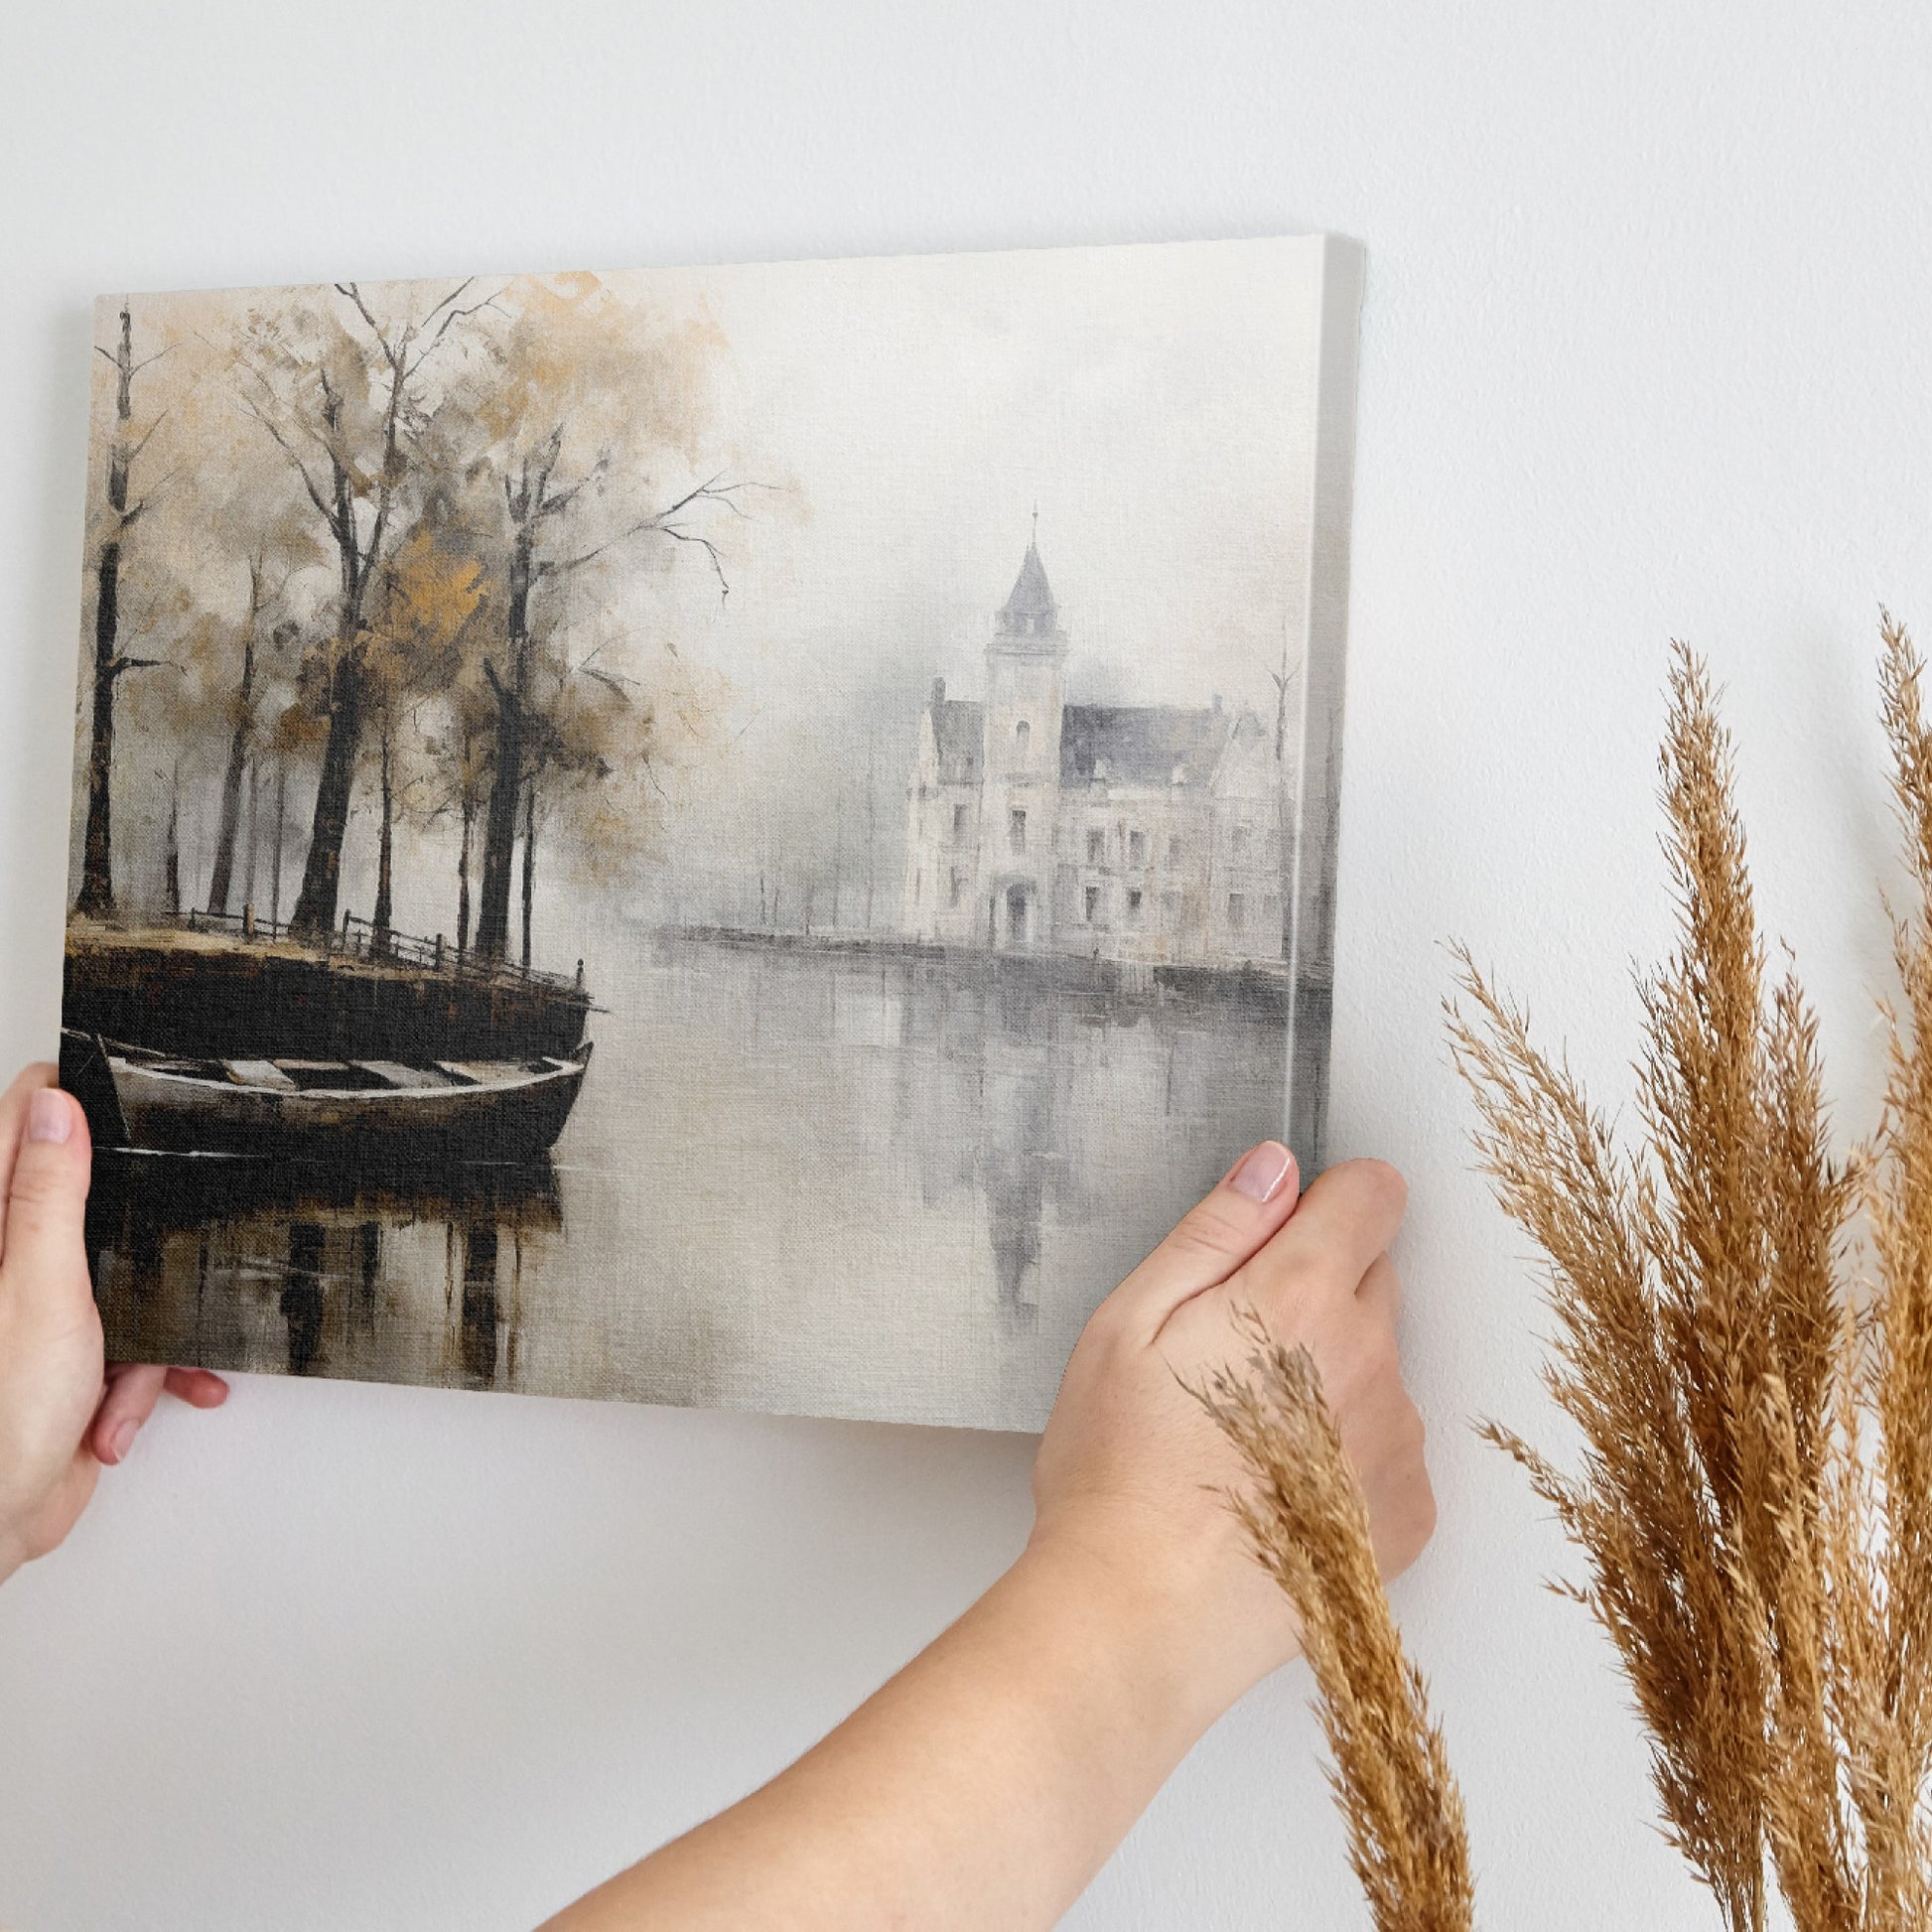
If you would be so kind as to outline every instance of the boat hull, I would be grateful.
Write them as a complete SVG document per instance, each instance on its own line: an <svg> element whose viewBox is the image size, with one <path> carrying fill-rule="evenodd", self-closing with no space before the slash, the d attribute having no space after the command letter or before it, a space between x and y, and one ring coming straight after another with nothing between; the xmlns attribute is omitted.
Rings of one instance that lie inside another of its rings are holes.
<svg viewBox="0 0 1932 1932"><path fill-rule="evenodd" d="M467 1078L446 1077L432 1084L282 1089L232 1076L224 1080L117 1051L111 1043L100 1046L93 1082L97 1094L102 1071L111 1085L113 1106L88 1108L101 1144L156 1152L302 1157L334 1162L375 1154L406 1167L417 1157L458 1153L473 1159L527 1160L554 1145L576 1100L591 1057L588 1043L571 1056L474 1067Z"/></svg>

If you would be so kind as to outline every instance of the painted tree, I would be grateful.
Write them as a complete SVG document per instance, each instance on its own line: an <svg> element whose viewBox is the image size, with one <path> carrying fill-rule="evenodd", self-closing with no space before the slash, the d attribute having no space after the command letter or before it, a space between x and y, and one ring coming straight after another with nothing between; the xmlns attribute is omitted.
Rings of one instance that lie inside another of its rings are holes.
<svg viewBox="0 0 1932 1932"><path fill-rule="evenodd" d="M410 737L399 730L412 703L423 695L443 690L460 673L463 636L482 606L484 584L483 566L463 548L463 531L450 528L439 504L431 505L385 566L381 587L372 607L369 637L361 669L377 736L378 817L377 885L371 922L378 951L387 951L394 905L394 830L400 801L427 773L405 776L400 769Z"/></svg>
<svg viewBox="0 0 1932 1932"><path fill-rule="evenodd" d="M495 707L475 950L489 960L507 956L512 880L520 820L526 836L526 873L540 810L538 788L560 764L558 705L568 677L568 653L544 645L556 632L556 610L544 608L565 581L653 538L700 549L727 593L722 555L708 523L712 514L743 514L740 498L748 486L714 475L681 487L657 485L655 471L666 464L690 471L702 415L705 372L718 339L703 328L667 329L656 315L625 303L593 276L516 284L513 321L491 340L489 361L468 399L477 451L471 475L485 479L497 493L495 551L501 578L501 627L481 662Z"/></svg>
<svg viewBox="0 0 1932 1932"><path fill-rule="evenodd" d="M419 709L420 746L429 778L422 795L424 825L453 824L458 832L456 946L460 957L469 954L473 917L473 869L477 829L489 792L496 705L482 676L480 658L474 657L435 700Z"/></svg>
<svg viewBox="0 0 1932 1932"><path fill-rule="evenodd" d="M287 615L274 621L275 608L296 565L293 561L272 578L267 539L259 541L247 564L248 588L245 608L237 629L239 644L235 687L228 707L229 737L221 783L214 851L207 906L215 914L226 914L242 815L244 782L251 773L260 731L265 691L262 658L287 659L299 635L299 626ZM253 901L253 855L259 813L250 812L249 880L244 897Z"/></svg>
<svg viewBox="0 0 1932 1932"><path fill-rule="evenodd" d="M579 658L569 653L569 626L546 627L532 681L531 728L524 745L520 911L523 964L530 965L539 834L555 846L576 877L606 886L651 848L670 797L666 780L713 746L725 712L724 680L693 669L666 645L637 667L642 676L606 668L621 642L607 620L602 638Z"/></svg>
<svg viewBox="0 0 1932 1932"><path fill-rule="evenodd" d="M121 646L122 553L128 534L148 506L148 498L131 496L133 468L165 416L165 411L137 435L134 429L134 381L141 371L171 350L168 343L137 362L134 355L131 305L124 300L120 308L118 339L112 351L96 344L96 350L114 369L114 415L106 452L103 520L95 558L95 593L91 681L91 724L87 771L87 808L76 911L104 919L115 914L112 851L112 788L116 686L132 670L158 667L165 660L132 655Z"/></svg>
<svg viewBox="0 0 1932 1932"><path fill-rule="evenodd" d="M411 456L431 409L426 364L464 334L461 326L493 303L490 295L465 304L473 284L466 280L415 319L380 316L354 282L336 287L351 318L306 305L280 316L256 313L245 327L236 350L244 405L281 450L335 552L339 576L331 638L323 648L321 689L328 723L305 869L290 925L299 936L319 937L334 926L352 788L372 697L365 665L371 641L370 602L389 554L408 526L426 483Z"/></svg>

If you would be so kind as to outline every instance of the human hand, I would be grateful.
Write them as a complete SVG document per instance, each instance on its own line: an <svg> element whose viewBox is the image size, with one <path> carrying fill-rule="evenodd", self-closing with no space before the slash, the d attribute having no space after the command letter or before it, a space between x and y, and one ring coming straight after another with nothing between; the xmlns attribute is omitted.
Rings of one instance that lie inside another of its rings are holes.
<svg viewBox="0 0 1932 1932"><path fill-rule="evenodd" d="M1434 1529L1436 1508L1423 1457L1424 1425L1402 1381L1394 1342L1399 1281L1387 1251L1402 1218L1407 1189L1395 1169L1367 1160L1330 1168L1298 1200L1298 1175L1288 1151L1272 1141L1252 1150L1093 1314L1071 1359L1034 1468L1036 1520L1028 1559L1074 1569L1086 1587L1135 1604L1142 1626L1160 1633L1166 1672L1180 1668L1203 1725L1297 1651L1295 1613L1254 1558L1222 1493L1245 1480L1235 1453L1191 1392L1217 1367L1240 1366L1250 1347L1232 1322L1235 1311L1251 1308L1278 1341L1308 1346L1321 1374L1323 1395L1364 1487L1383 1576L1394 1577L1419 1555Z"/></svg>
<svg viewBox="0 0 1932 1932"><path fill-rule="evenodd" d="M101 1465L119 1463L165 1388L198 1408L217 1407L227 1396L227 1383L206 1370L103 1364L102 1331L90 1285L83 1240L83 1217L90 1173L90 1147L84 1115L76 1102L54 1085L58 1070L44 1063L27 1068L0 1099L0 1579L63 1542L92 1493Z"/></svg>
<svg viewBox="0 0 1932 1932"><path fill-rule="evenodd" d="M1045 1926L1057 1921L1180 1758L1231 1702L1297 1649L1296 1619L1219 1494L1244 1479L1236 1454L1188 1387L1252 1351L1231 1316L1251 1307L1280 1341L1307 1343L1366 1490L1384 1574L1395 1574L1421 1550L1435 1523L1418 1416L1400 1380L1393 1341L1397 1277L1386 1253L1404 1207L1401 1177L1380 1163L1352 1162L1323 1174L1300 1201L1288 1152L1272 1142L1254 1150L1093 1314L1073 1355L1035 1464L1035 1526L1025 1553L964 1614L812 1751L751 1797L621 1874L553 1922L562 1928L969 1925Z"/></svg>

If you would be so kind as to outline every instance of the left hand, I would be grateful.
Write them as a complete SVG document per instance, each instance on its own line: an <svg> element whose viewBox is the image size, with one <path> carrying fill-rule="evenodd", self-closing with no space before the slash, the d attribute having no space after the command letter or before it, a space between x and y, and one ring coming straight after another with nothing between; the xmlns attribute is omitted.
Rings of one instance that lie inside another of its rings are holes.
<svg viewBox="0 0 1932 1932"><path fill-rule="evenodd" d="M90 1173L90 1142L82 1109L56 1086L57 1068L31 1065L0 1098L0 1579L63 1542L91 1495L101 1466L120 1462L165 1389L199 1408L216 1408L228 1393L225 1381L207 1370L104 1364L102 1330L90 1284L83 1238L83 1219Z"/></svg>

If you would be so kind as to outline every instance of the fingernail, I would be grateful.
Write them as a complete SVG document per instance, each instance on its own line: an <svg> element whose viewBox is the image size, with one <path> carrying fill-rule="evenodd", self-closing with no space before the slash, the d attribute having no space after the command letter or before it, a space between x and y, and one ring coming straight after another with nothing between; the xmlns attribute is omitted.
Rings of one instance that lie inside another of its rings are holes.
<svg viewBox="0 0 1932 1932"><path fill-rule="evenodd" d="M1234 1173L1230 1183L1234 1190L1264 1204L1273 1198L1286 1178L1294 1162L1288 1150L1279 1143L1267 1142L1251 1150Z"/></svg>
<svg viewBox="0 0 1932 1932"><path fill-rule="evenodd" d="M130 1449L138 1431L139 1424L132 1418L124 1418L113 1430L109 1439L110 1459L116 1463L124 1459Z"/></svg>
<svg viewBox="0 0 1932 1932"><path fill-rule="evenodd" d="M26 1138L33 1142L64 1143L70 1137L72 1121L70 1103L60 1090L52 1088L42 1088L35 1092L30 1103Z"/></svg>

